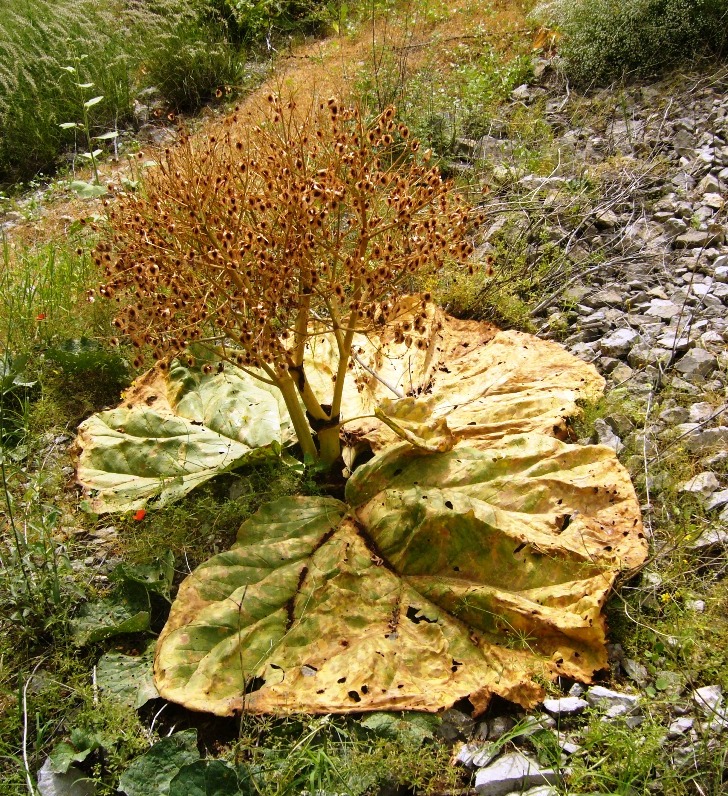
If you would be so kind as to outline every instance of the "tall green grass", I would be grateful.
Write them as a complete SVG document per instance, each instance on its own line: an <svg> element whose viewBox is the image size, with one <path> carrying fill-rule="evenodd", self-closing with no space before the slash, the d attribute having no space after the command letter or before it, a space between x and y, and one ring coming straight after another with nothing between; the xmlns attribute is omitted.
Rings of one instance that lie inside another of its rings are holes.
<svg viewBox="0 0 728 796"><path fill-rule="evenodd" d="M238 74L237 52L226 40L224 27L202 22L203 0L156 0L152 3L141 0L16 0L0 4L0 183L26 179L53 167L60 152L73 145L74 132L60 129L59 124L81 119L81 97L65 67L83 57L80 81L94 84L94 91L105 99L93 108L93 135L131 123L132 119L136 91L157 81L165 99L173 106L180 104L180 84L189 87L182 94L187 108L206 100L220 86L235 80Z"/></svg>

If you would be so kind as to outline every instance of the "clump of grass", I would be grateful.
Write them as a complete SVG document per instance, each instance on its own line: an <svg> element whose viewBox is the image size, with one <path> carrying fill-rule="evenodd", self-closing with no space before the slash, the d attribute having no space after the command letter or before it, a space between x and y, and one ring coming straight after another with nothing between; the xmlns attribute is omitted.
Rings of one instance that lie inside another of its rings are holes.
<svg viewBox="0 0 728 796"><path fill-rule="evenodd" d="M0 182L29 179L40 170L52 169L60 152L74 143L75 130L63 130L59 125L81 119L83 98L69 87L65 68L83 56L83 80L92 84L105 101L94 107L92 135L96 135L132 122L135 93L152 79L160 79L162 91L169 91L167 101L196 107L222 85L235 81L239 73L235 49L228 45L223 29L200 21L200 6L180 0L159 0L152 5L136 1L120 4L105 0L28 0L20 6L6 3L0 9Z"/></svg>
<svg viewBox="0 0 728 796"><path fill-rule="evenodd" d="M539 14L553 20L565 35L560 47L567 74L578 84L604 83L624 75L650 75L668 67L687 63L699 54L728 55L728 7L723 0L629 0L625 2L610 0L557 0L541 7Z"/></svg>

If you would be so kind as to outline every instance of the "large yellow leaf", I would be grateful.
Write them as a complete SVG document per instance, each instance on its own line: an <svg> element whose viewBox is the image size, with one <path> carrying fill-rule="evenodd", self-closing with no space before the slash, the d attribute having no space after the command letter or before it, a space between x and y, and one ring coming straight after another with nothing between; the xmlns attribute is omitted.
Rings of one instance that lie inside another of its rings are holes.
<svg viewBox="0 0 728 796"><path fill-rule="evenodd" d="M618 570L642 560L646 548L631 484L607 447L571 445L534 433L508 437L487 451L461 444L447 452L421 452L404 443L390 448L357 471L346 489L349 505L327 498L287 498L268 505L241 527L235 547L203 564L183 582L158 646L155 667L156 684L162 696L191 708L226 715L238 712L333 712L414 709L436 711L467 697L477 713L485 709L493 693L530 707L543 695L538 681L561 674L585 680L606 664L601 606Z"/></svg>
<svg viewBox="0 0 728 796"><path fill-rule="evenodd" d="M578 412L578 402L599 395L604 382L593 367L570 355L560 346L520 332L500 332L488 324L453 319L430 302L424 309L427 316L423 333L412 332L412 343L395 342L392 330L384 326L380 335L356 336L354 368L346 383L341 412L345 461L352 466L357 452L367 447L377 451L404 438L425 449L444 450L458 438L493 440L508 434L533 431L564 437L568 419ZM155 368L135 382L118 409L93 415L79 427L77 476L96 513L137 509L152 497L160 505L178 498L218 473L294 441L291 422L279 392L226 362L220 374L213 354L201 355L193 366L176 360L168 373ZM330 402L339 355L332 333L315 334L305 349L306 377L322 405ZM420 297L405 297L393 311L401 323L413 325L414 315L423 309Z"/></svg>

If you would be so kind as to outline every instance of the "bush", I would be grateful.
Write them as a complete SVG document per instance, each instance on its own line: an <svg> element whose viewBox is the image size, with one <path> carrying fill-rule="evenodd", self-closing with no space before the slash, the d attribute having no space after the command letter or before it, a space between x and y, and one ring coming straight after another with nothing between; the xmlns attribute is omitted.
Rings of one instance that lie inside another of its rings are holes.
<svg viewBox="0 0 728 796"><path fill-rule="evenodd" d="M326 3L321 0L210 0L206 5L206 18L223 23L226 27L231 40L237 44L254 45L264 40L276 39L283 35L294 32L315 33L321 26L327 12Z"/></svg>
<svg viewBox="0 0 728 796"><path fill-rule="evenodd" d="M147 65L147 80L158 89L162 97L177 111L195 112L216 95L220 96L227 86L240 84L244 71L244 65L236 48L225 39L220 37L220 31L211 23L203 23L197 20L192 20L171 31L161 39L157 48L150 56Z"/></svg>
<svg viewBox="0 0 728 796"><path fill-rule="evenodd" d="M701 54L726 55L728 51L728 0L558 0L541 9L540 16L547 16L559 26L564 35L561 50L567 73L577 84L603 83L626 74L639 75L653 74L667 67L679 65Z"/></svg>

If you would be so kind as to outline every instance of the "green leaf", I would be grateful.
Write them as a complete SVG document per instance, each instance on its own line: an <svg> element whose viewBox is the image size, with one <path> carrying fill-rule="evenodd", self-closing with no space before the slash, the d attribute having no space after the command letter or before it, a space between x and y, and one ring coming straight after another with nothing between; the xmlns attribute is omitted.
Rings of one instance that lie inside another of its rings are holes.
<svg viewBox="0 0 728 796"><path fill-rule="evenodd" d="M70 742L62 741L55 746L49 757L52 772L58 774L66 773L71 765L76 762L82 762L94 751L102 747L102 743L98 736L75 727L70 733Z"/></svg>
<svg viewBox="0 0 728 796"><path fill-rule="evenodd" d="M71 765L76 762L83 762L93 750L90 748L78 750L70 743L63 741L55 746L50 755L51 767L52 772L56 774L61 774L66 773Z"/></svg>
<svg viewBox="0 0 728 796"><path fill-rule="evenodd" d="M83 337L64 340L48 348L45 353L46 358L60 366L66 373L77 374L93 370L121 381L128 377L128 364L115 350L102 347L97 341Z"/></svg>
<svg viewBox="0 0 728 796"><path fill-rule="evenodd" d="M96 149L91 152L84 152L80 153L80 157L90 160L97 158L102 154L102 149Z"/></svg>
<svg viewBox="0 0 728 796"><path fill-rule="evenodd" d="M174 576L174 554L169 550L149 564L134 565L123 563L119 564L111 575L111 580L123 583L129 583L142 585L149 592L155 593L169 599L170 595L170 590Z"/></svg>
<svg viewBox="0 0 728 796"><path fill-rule="evenodd" d="M380 737L391 739L404 738L414 743L421 744L433 738L438 727L441 723L441 719L437 716L412 712L404 712L399 714L384 712L374 712L359 722L362 727Z"/></svg>
<svg viewBox="0 0 728 796"><path fill-rule="evenodd" d="M60 122L59 127L63 129L72 129L81 128L81 125L78 124L74 122L68 122L66 123L61 123Z"/></svg>
<svg viewBox="0 0 728 796"><path fill-rule="evenodd" d="M78 88L85 89L91 88L95 85L94 84L93 82L89 82L85 83L78 83L76 84ZM99 98L95 98L98 100L102 99L102 97L97 97Z"/></svg>
<svg viewBox="0 0 728 796"><path fill-rule="evenodd" d="M72 636L75 643L79 646L100 641L106 638L122 634L142 632L149 628L150 616L150 604L146 588L139 584L126 583L122 588L117 588L109 596L82 606L77 617L71 623Z"/></svg>
<svg viewBox="0 0 728 796"><path fill-rule="evenodd" d="M98 136L94 136L94 140L111 140L116 139L119 135L118 131L111 131Z"/></svg>
<svg viewBox="0 0 728 796"><path fill-rule="evenodd" d="M90 99L84 103L84 108L88 109L94 106L99 103L104 99L103 94L102 96L98 96Z"/></svg>
<svg viewBox="0 0 728 796"><path fill-rule="evenodd" d="M78 442L81 451L77 472L78 479L92 499L91 508L97 513L138 509L154 496L161 506L174 500L221 472L257 457L275 456L274 447L291 443L293 430L280 393L262 382L255 382L236 368L228 367L222 372L204 373L205 360L201 355L193 367L175 361L168 374L154 369L134 384L119 408L92 416L80 426Z"/></svg>
<svg viewBox="0 0 728 796"><path fill-rule="evenodd" d="M87 199L96 198L105 194L109 191L105 186L79 181L73 181L69 184L69 188L75 192L80 198Z"/></svg>
<svg viewBox="0 0 728 796"><path fill-rule="evenodd" d="M144 755L135 759L121 776L119 782L119 791L129 796L168 796L172 780L182 768L199 760L200 756L197 747L197 731L190 729L167 737L158 742Z"/></svg>
<svg viewBox="0 0 728 796"><path fill-rule="evenodd" d="M161 696L191 708L229 716L237 712L439 710L467 697L479 713L494 693L528 707L543 694L538 679L562 675L584 680L606 665L605 634L601 608L618 570L642 560L646 551L634 489L610 448L572 446L541 434L509 436L482 451L462 444L447 452L423 454L404 442L385 451L357 470L347 486L348 505L329 498L285 498L267 505L242 525L235 546L198 567L182 584L157 647L154 677Z"/></svg>
<svg viewBox="0 0 728 796"><path fill-rule="evenodd" d="M131 656L116 652L109 652L102 656L97 665L96 670L97 683L102 695L137 709L141 707L149 701L158 697L158 692L152 678L152 665L155 643L152 642L142 656Z"/></svg>
<svg viewBox="0 0 728 796"><path fill-rule="evenodd" d="M171 782L168 796L253 796L258 792L253 788L248 772L241 768L234 768L223 761L217 760L204 761L200 760L182 767Z"/></svg>

